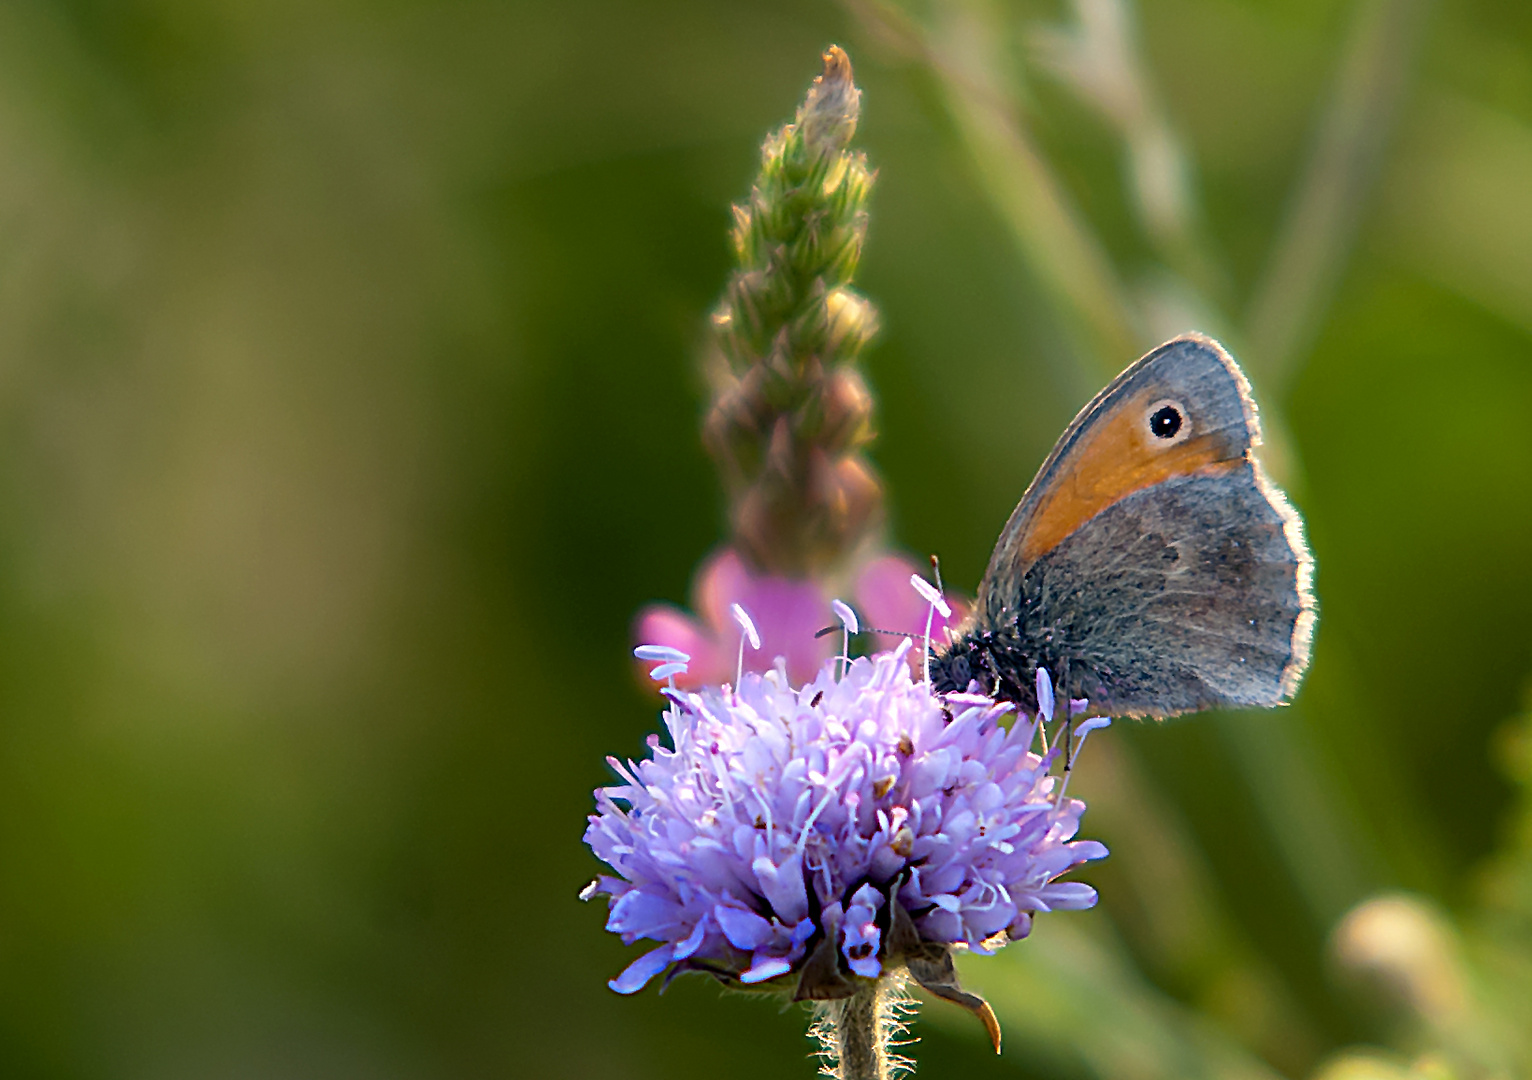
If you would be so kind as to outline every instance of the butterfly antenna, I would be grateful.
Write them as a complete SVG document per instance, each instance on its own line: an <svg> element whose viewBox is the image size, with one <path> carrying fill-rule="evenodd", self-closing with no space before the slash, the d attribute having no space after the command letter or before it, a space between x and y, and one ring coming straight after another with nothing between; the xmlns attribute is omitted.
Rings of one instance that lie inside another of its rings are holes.
<svg viewBox="0 0 1532 1080"><path fill-rule="evenodd" d="M1056 699L1063 711L1065 720L1064 753L1064 765L1063 769L1066 780L1071 770L1075 751L1072 743L1073 725L1073 712L1068 688L1069 674L1069 662L1067 658L1061 658L1059 665L1059 671L1056 683L1057 692ZM1061 798L1064 785L1061 785Z"/></svg>
<svg viewBox="0 0 1532 1080"><path fill-rule="evenodd" d="M1088 723L1081 725L1080 745L1075 745L1074 734L1073 711L1069 688L1069 662L1067 658L1061 658L1059 667L1058 694L1065 716L1064 757L1063 777L1059 787L1058 796L1056 805L1061 807L1072 770L1073 762L1092 726Z"/></svg>
<svg viewBox="0 0 1532 1080"><path fill-rule="evenodd" d="M909 631L896 630L866 626L859 626L857 630L853 632L853 636L861 634L878 634L895 637L903 637L910 636ZM844 626L837 624L824 627L815 632L814 637L817 639L842 630Z"/></svg>

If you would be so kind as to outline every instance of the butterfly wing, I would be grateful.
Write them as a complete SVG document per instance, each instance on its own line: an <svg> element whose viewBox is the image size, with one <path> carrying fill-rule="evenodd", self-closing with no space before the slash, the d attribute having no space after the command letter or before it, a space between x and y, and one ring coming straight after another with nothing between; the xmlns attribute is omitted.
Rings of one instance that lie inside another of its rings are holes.
<svg viewBox="0 0 1532 1080"><path fill-rule="evenodd" d="M1247 382L1232 358L1208 338L1184 337L1166 344L1138 361L1094 399L1070 425L1006 525L981 585L977 625L1013 636L1016 650L1056 670L1067 661L1072 692L1091 698L1093 707L1115 715L1167 716L1217 705L1276 705L1290 698L1307 664L1315 607L1309 584L1313 569L1299 517L1252 457L1261 433Z"/></svg>

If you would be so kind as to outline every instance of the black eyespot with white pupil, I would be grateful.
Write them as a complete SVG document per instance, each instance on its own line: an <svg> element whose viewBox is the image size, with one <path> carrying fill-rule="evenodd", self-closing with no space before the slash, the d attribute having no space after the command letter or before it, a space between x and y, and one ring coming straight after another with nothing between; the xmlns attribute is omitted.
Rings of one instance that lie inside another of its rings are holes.
<svg viewBox="0 0 1532 1080"><path fill-rule="evenodd" d="M1172 439L1181 431L1183 420L1181 413L1175 406L1167 404L1162 406L1151 414L1149 421L1149 426L1152 434L1159 439Z"/></svg>

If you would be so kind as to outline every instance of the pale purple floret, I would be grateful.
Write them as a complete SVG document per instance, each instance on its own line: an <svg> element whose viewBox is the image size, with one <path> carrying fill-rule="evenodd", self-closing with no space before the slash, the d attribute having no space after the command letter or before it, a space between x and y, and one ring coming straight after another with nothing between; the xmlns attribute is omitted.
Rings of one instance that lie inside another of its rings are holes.
<svg viewBox="0 0 1532 1080"><path fill-rule="evenodd" d="M843 939L841 949L851 970L864 977L875 978L882 972L878 955L882 934L876 922L878 910L882 905L884 896L869 884L863 886L853 895L851 906L847 909L842 927Z"/></svg>
<svg viewBox="0 0 1532 1080"><path fill-rule="evenodd" d="M1081 863L1107 854L1099 842L1073 840L1085 804L1072 798L1054 806L1055 777L1047 776L1048 760L1033 752L1035 721L1018 716L1008 729L1000 723L1012 706L972 694L933 695L910 676L907 639L895 651L853 661L843 675L832 660L813 681L793 689L783 669L744 676L737 695L727 686L668 692L672 703L664 716L670 747L651 736L651 756L639 763L610 761L623 783L598 790L585 841L615 872L594 884L611 898L607 927L631 944L643 938L660 943L610 983L614 990L631 994L675 962L758 983L794 971L821 935L834 939L848 971L872 979L885 967L890 885L925 940L984 950L1029 933L1034 912L1091 907L1097 896L1088 885L1055 880Z"/></svg>

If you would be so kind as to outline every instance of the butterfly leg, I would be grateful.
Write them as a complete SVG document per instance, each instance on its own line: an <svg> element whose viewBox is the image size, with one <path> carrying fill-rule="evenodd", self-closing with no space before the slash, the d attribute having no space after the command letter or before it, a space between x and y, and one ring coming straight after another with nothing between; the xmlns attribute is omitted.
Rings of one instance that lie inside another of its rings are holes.
<svg viewBox="0 0 1532 1080"><path fill-rule="evenodd" d="M980 653L984 665L992 679L991 697L998 697L1000 693L1001 677L991 653L986 649Z"/></svg>
<svg viewBox="0 0 1532 1080"><path fill-rule="evenodd" d="M1058 675L1056 681L1056 709L1062 709L1065 721L1064 748L1064 763L1063 770L1066 778L1072 768L1074 750L1072 739L1073 719L1069 687L1069 661L1066 657L1059 660L1058 667Z"/></svg>

